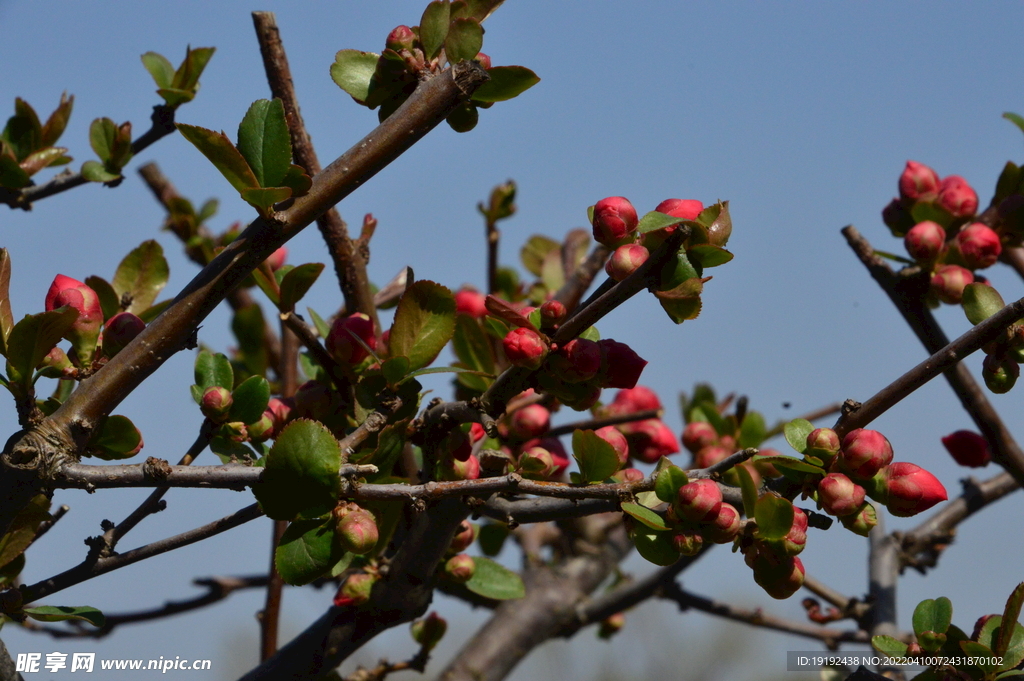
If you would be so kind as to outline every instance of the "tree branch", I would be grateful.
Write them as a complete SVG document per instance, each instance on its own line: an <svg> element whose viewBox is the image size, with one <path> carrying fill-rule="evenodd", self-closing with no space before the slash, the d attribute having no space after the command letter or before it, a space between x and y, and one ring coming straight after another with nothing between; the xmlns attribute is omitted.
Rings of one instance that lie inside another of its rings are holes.
<svg viewBox="0 0 1024 681"><path fill-rule="evenodd" d="M559 290L554 294L554 298L565 305L568 311L571 312L576 309L582 299L583 295L603 268L611 252L607 247L598 244L580 264Z"/></svg>
<svg viewBox="0 0 1024 681"><path fill-rule="evenodd" d="M239 464L228 464L205 466L169 465L166 461L150 457L145 464L88 465L70 462L57 471L53 479L52 487L93 490L104 488L147 487L171 488L176 487L242 490L261 481L265 468ZM340 469L341 477L377 473L377 467L370 465L343 464Z"/></svg>

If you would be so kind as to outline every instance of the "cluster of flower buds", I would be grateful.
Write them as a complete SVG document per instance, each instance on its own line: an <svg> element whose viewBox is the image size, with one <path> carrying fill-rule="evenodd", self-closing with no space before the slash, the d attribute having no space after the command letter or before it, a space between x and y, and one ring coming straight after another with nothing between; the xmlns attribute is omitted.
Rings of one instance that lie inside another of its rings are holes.
<svg viewBox="0 0 1024 681"><path fill-rule="evenodd" d="M697 479L689 482L679 488L675 499L666 512L666 520L672 532L671 539L672 545L680 554L689 556L696 555L706 543L724 544L733 542L743 529L739 513L735 507L724 501L718 483L709 479Z"/></svg>
<svg viewBox="0 0 1024 681"><path fill-rule="evenodd" d="M723 460L738 451L735 434L719 434L712 424L702 421L692 421L685 426L682 435L682 443L693 456L692 463L693 468L707 468ZM739 465L746 469L756 486L759 486L762 479L768 477L776 477L780 474L770 463L760 462L746 462ZM739 481L734 467L724 474L723 481L738 487ZM760 453L765 457L778 453L770 449L763 449Z"/></svg>
<svg viewBox="0 0 1024 681"><path fill-rule="evenodd" d="M656 463L663 457L680 452L679 444L672 430L658 417L618 424L612 428L623 436L628 446L628 458L635 459L649 464ZM620 390L616 395L613 401L601 410L601 416L622 416L647 411L662 411L663 407L659 398L652 390L644 386L637 386L632 388ZM610 436L604 438L611 442Z"/></svg>
<svg viewBox="0 0 1024 681"><path fill-rule="evenodd" d="M751 533L751 525L739 538L738 545L744 556L745 563L752 569L755 582L775 599L787 599L803 585L805 572L803 564L797 556L801 553L806 545L807 533L809 522L807 515L803 510L794 506L792 522L785 534L768 539L762 536L759 528Z"/></svg>
<svg viewBox="0 0 1024 681"><path fill-rule="evenodd" d="M354 503L341 503L333 509L333 516L336 523L335 528L335 535L339 543L345 550L358 555L369 554L375 547L379 538L379 532L376 519L373 514Z"/></svg>

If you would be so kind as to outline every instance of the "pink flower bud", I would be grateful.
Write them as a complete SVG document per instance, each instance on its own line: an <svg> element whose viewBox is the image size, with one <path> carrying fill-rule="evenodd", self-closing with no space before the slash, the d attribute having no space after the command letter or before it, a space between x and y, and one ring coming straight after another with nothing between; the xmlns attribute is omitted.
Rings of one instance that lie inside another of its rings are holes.
<svg viewBox="0 0 1024 681"><path fill-rule="evenodd" d="M684 528L679 530L673 535L671 539L673 547L682 555L689 556L693 556L700 552L703 547L703 538L700 532L694 529Z"/></svg>
<svg viewBox="0 0 1024 681"><path fill-rule="evenodd" d="M627 278L649 258L649 250L642 245L634 242L617 247L605 264L605 270L609 277L616 281L621 281Z"/></svg>
<svg viewBox="0 0 1024 681"><path fill-rule="evenodd" d="M639 482L645 479L643 472L635 468L625 468L615 473L612 477L619 482Z"/></svg>
<svg viewBox="0 0 1024 681"><path fill-rule="evenodd" d="M396 51L407 50L412 50L416 39L416 35L411 28L405 25L399 25L390 32L386 40L386 48Z"/></svg>
<svg viewBox="0 0 1024 681"><path fill-rule="evenodd" d="M472 423L469 432L469 440L474 444L486 437L486 432L483 426L479 423Z"/></svg>
<svg viewBox="0 0 1024 681"><path fill-rule="evenodd" d="M701 449L695 454L693 464L697 468L707 468L723 460L732 454L731 449L720 445L711 445Z"/></svg>
<svg viewBox="0 0 1024 681"><path fill-rule="evenodd" d="M576 338L570 341L549 356L549 364L552 372L561 380L568 383L578 383L587 381L597 375L601 367L602 354L600 346L595 342L580 338Z"/></svg>
<svg viewBox="0 0 1024 681"><path fill-rule="evenodd" d="M625 624L625 618L624 614L620 612L612 615L606 618L600 623L597 635L600 638L605 640L609 639L623 628Z"/></svg>
<svg viewBox="0 0 1024 681"><path fill-rule="evenodd" d="M268 404L268 410L272 415L274 423L274 429L279 433L289 421L291 417L291 413L294 408L294 400L290 398L285 399L271 398Z"/></svg>
<svg viewBox="0 0 1024 681"><path fill-rule="evenodd" d="M804 453L821 459L826 463L831 462L838 452L840 448L840 444L838 436L835 431L829 428L819 428L812 431L806 439L807 447Z"/></svg>
<svg viewBox="0 0 1024 681"><path fill-rule="evenodd" d="M956 237L960 251L968 268L973 269L987 268L996 263L1002 251L1001 240L994 230L982 223L972 223L959 232Z"/></svg>
<svg viewBox="0 0 1024 681"><path fill-rule="evenodd" d="M113 357L145 329L146 325L142 319L129 312L122 312L113 316L106 322L103 332L103 352L108 357Z"/></svg>
<svg viewBox="0 0 1024 681"><path fill-rule="evenodd" d="M466 550L472 544L476 537L476 529L474 525L467 520L463 520L450 545L448 551L451 553L460 553Z"/></svg>
<svg viewBox="0 0 1024 681"><path fill-rule="evenodd" d="M678 497L675 509L679 516L695 522L713 522L721 510L722 504L722 494L716 482L708 479L699 479L682 486L678 492Z"/></svg>
<svg viewBox="0 0 1024 681"><path fill-rule="evenodd" d="M957 463L963 466L972 467L984 467L990 462L991 456L987 440L979 434L968 430L959 430L942 438L942 443Z"/></svg>
<svg viewBox="0 0 1024 681"><path fill-rule="evenodd" d="M613 413L619 414L634 413L639 411L654 410L659 410L663 408L659 398L651 389L644 386L637 386L630 389L623 389L618 392L612 403L616 408Z"/></svg>
<svg viewBox="0 0 1024 681"><path fill-rule="evenodd" d="M43 358L37 368L46 371L45 375L51 377L60 378L64 376L64 371L72 369L72 364L66 353L60 348L55 346Z"/></svg>
<svg viewBox="0 0 1024 681"><path fill-rule="evenodd" d="M207 389L203 394L200 405L200 409L204 416L216 423L220 423L226 420L233 403L232 392L220 386L214 386Z"/></svg>
<svg viewBox="0 0 1024 681"><path fill-rule="evenodd" d="M898 517L909 517L922 512L947 499L948 495L944 487L935 476L923 468L907 462L898 462L890 465L886 471L887 493L886 504L891 514Z"/></svg>
<svg viewBox="0 0 1024 681"><path fill-rule="evenodd" d="M904 239L905 248L912 258L920 262L932 262L936 260L945 245L946 233L942 226L932 221L924 221L917 224L908 231Z"/></svg>
<svg viewBox="0 0 1024 681"><path fill-rule="evenodd" d="M634 388L648 362L640 357L627 345L611 339L601 339L597 344L601 352L601 368L599 374L600 383L602 387L621 388L629 389Z"/></svg>
<svg viewBox="0 0 1024 681"><path fill-rule="evenodd" d="M707 540L717 544L731 543L739 533L742 526L739 512L730 504L723 502L718 515L712 523L702 528L702 533Z"/></svg>
<svg viewBox="0 0 1024 681"><path fill-rule="evenodd" d="M239 421L234 421L225 423L221 426L218 432L220 436L228 439L233 442L239 443L243 443L249 440L247 425Z"/></svg>
<svg viewBox="0 0 1024 681"><path fill-rule="evenodd" d="M455 428L448 432L443 442L443 450L450 454L455 460L463 462L467 460L472 453L472 444L468 434L463 432L460 428Z"/></svg>
<svg viewBox="0 0 1024 681"><path fill-rule="evenodd" d="M91 361L103 320L103 314L98 296L92 288L74 279L58 274L48 290L45 301L45 310L50 311L67 305L78 312L78 317L63 337L72 343L78 355L80 362L86 364Z"/></svg>
<svg viewBox="0 0 1024 681"><path fill-rule="evenodd" d="M806 544L806 531L809 524L807 515L799 508L794 507L794 518L790 530L782 540L782 546L784 553L788 556L794 556L802 552Z"/></svg>
<svg viewBox="0 0 1024 681"><path fill-rule="evenodd" d="M609 197L596 202L593 211L593 235L596 241L610 248L614 248L631 240L638 223L638 215L632 204L623 197Z"/></svg>
<svg viewBox="0 0 1024 681"><path fill-rule="evenodd" d="M254 423L246 425L250 441L255 442L263 442L274 436L274 421L273 414L267 409L259 420Z"/></svg>
<svg viewBox="0 0 1024 681"><path fill-rule="evenodd" d="M603 439L611 445L617 454L620 464L625 464L629 457L629 445L625 436L614 426L606 426L595 431L596 435Z"/></svg>
<svg viewBox="0 0 1024 681"><path fill-rule="evenodd" d="M840 456L845 467L853 478L866 480L872 478L879 470L890 463L893 458L893 451L890 443L880 432L866 429L857 429L847 434L843 441Z"/></svg>
<svg viewBox="0 0 1024 681"><path fill-rule="evenodd" d="M686 425L682 434L682 443L691 453L695 454L706 447L712 446L717 444L719 440L718 433L710 423L699 421L694 421Z"/></svg>
<svg viewBox="0 0 1024 681"><path fill-rule="evenodd" d="M839 518L841 523L849 530L861 536L867 537L872 529L877 525L877 514L873 505L866 502L854 513Z"/></svg>
<svg viewBox="0 0 1024 681"><path fill-rule="evenodd" d="M347 550L358 555L366 554L373 550L379 538L378 526L373 515L369 512L361 509L351 511L340 520L336 527L336 534L342 546Z"/></svg>
<svg viewBox="0 0 1024 681"><path fill-rule="evenodd" d="M443 637L447 629L447 622L436 613L432 611L426 618L417 620L412 623L410 628L412 637L421 647L431 651Z"/></svg>
<svg viewBox="0 0 1024 681"><path fill-rule="evenodd" d="M849 515L858 511L864 502L865 494L864 488L856 484L845 475L838 473L830 473L822 478L818 485L818 501L826 512L837 517Z"/></svg>
<svg viewBox="0 0 1024 681"><path fill-rule="evenodd" d="M804 583L805 569L799 558L794 557L783 561L779 564L774 564L768 559L762 556L758 556L754 565L754 580L760 586L772 597L780 600L788 598L798 591Z"/></svg>
<svg viewBox="0 0 1024 681"><path fill-rule="evenodd" d="M548 346L537 332L525 327L517 327L509 332L503 340L503 347L507 358L513 365L530 369L539 369L548 353Z"/></svg>
<svg viewBox="0 0 1024 681"><path fill-rule="evenodd" d="M334 599L334 605L338 607L357 606L364 604L370 599L372 589L378 578L373 575L365 573L357 573L349 576L339 590Z"/></svg>
<svg viewBox="0 0 1024 681"><path fill-rule="evenodd" d="M357 313L344 317L339 317L333 324L326 340L326 347L329 353L342 365L357 365L364 361L369 355L368 351L356 339L356 337L372 350L376 349L376 338L374 332L373 323L368 316L362 313Z"/></svg>
<svg viewBox="0 0 1024 681"><path fill-rule="evenodd" d="M902 197L914 201L932 201L937 198L939 191L939 179L934 170L923 164L913 161L908 161L904 170L899 179L899 190Z"/></svg>
<svg viewBox="0 0 1024 681"><path fill-rule="evenodd" d="M492 68L492 61L488 54L479 51L475 58L482 68L487 69Z"/></svg>
<svg viewBox="0 0 1024 681"><path fill-rule="evenodd" d="M550 410L539 404L532 404L514 411L510 419L510 430L518 438L524 440L539 437L550 428Z"/></svg>
<svg viewBox="0 0 1024 681"><path fill-rule="evenodd" d="M937 268L930 281L930 289L941 301L950 304L960 304L964 289L967 285L974 282L974 277L971 271L957 265L944 265Z"/></svg>
<svg viewBox="0 0 1024 681"><path fill-rule="evenodd" d="M465 314L475 318L480 318L485 317L488 313L485 303L486 297L474 289L464 288L454 294L456 305L456 312L459 314Z"/></svg>
<svg viewBox="0 0 1024 681"><path fill-rule="evenodd" d="M938 204L953 216L960 218L973 216L976 212L978 207L978 198L976 193L970 185L961 176L951 175L941 180L938 198Z"/></svg>
<svg viewBox="0 0 1024 681"><path fill-rule="evenodd" d="M448 578L457 583L464 583L469 581L475 573L475 562L473 558L467 554L459 554L450 558L446 563L444 568L445 574Z"/></svg>
<svg viewBox="0 0 1024 681"><path fill-rule="evenodd" d="M703 211L704 207L701 201L695 200L667 199L658 204L655 211L674 217L681 218L687 220L696 220L697 216Z"/></svg>
<svg viewBox="0 0 1024 681"><path fill-rule="evenodd" d="M520 454L519 461L519 466L522 471L527 477L539 479L546 479L552 476L557 467L555 463L554 458L548 450L538 446L534 446L525 450Z"/></svg>
<svg viewBox="0 0 1024 681"><path fill-rule="evenodd" d="M265 262L272 271L277 271L284 265L288 254L288 250L284 245L273 252L265 261Z"/></svg>
<svg viewBox="0 0 1024 681"><path fill-rule="evenodd" d="M1009 392L1015 384L1020 372L1019 365L1011 358L994 354L984 357L982 368L982 376L988 389L994 393L1001 394Z"/></svg>
<svg viewBox="0 0 1024 681"><path fill-rule="evenodd" d="M478 479L480 475L480 466L479 459L475 455L471 455L463 462L453 458L438 464L438 478L442 480L450 481Z"/></svg>
<svg viewBox="0 0 1024 681"><path fill-rule="evenodd" d="M553 329L563 322L567 315L567 310L564 304L557 300L548 300L540 306L541 320L541 326L546 329Z"/></svg>
<svg viewBox="0 0 1024 681"><path fill-rule="evenodd" d="M646 463L656 464L662 457L669 456L679 451L679 445L672 430L659 419L649 419L632 424L625 436L630 446L630 452L632 456Z"/></svg>

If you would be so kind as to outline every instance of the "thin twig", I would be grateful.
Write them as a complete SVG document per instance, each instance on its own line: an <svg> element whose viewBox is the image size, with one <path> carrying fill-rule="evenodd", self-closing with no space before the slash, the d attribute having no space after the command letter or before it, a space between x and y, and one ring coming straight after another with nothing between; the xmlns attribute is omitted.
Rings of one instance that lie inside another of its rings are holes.
<svg viewBox="0 0 1024 681"><path fill-rule="evenodd" d="M842 407L842 403L837 402L825 406L795 418L806 420L813 423L815 421L841 412ZM783 433L785 425L794 419L780 421L766 432L766 439L776 436Z"/></svg>
<svg viewBox="0 0 1024 681"><path fill-rule="evenodd" d="M51 487L93 490L103 488L148 487L178 487L240 490L260 482L266 469L239 464L228 464L208 466L173 466L162 460L152 458L143 464L88 465L77 463L69 463L56 472L51 483ZM374 465L343 464L339 470L342 477L367 475L378 472Z"/></svg>
<svg viewBox="0 0 1024 681"><path fill-rule="evenodd" d="M200 527L137 548L127 552L84 562L64 572L21 589L25 603L30 603L72 586L101 575L172 550L180 548L217 535L263 515L258 505L254 503L230 515Z"/></svg>
<svg viewBox="0 0 1024 681"><path fill-rule="evenodd" d="M313 332L300 316L293 312L280 313L280 319L283 325L289 329L320 365L337 388L345 394L351 391L351 383L338 363L327 351L325 347L319 342Z"/></svg>
<svg viewBox="0 0 1024 681"><path fill-rule="evenodd" d="M580 264L559 290L554 294L554 298L565 305L568 311L572 312L578 307L583 295L603 268L611 252L607 247L598 244Z"/></svg>
<svg viewBox="0 0 1024 681"><path fill-rule="evenodd" d="M60 506L55 512L51 514L51 519L41 522L29 546L33 544L46 534L61 518L63 518L70 509L70 507L65 504Z"/></svg>
<svg viewBox="0 0 1024 681"><path fill-rule="evenodd" d="M644 420L660 418L663 410L657 409L645 410L632 413L582 421L562 425L552 428L545 433L542 437L556 437L574 432L576 430L596 430L604 427Z"/></svg>

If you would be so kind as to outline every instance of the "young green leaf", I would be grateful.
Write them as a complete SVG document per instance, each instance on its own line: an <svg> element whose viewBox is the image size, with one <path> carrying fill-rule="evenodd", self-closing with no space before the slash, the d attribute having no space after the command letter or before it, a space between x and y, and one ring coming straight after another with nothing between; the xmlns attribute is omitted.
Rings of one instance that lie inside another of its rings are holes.
<svg viewBox="0 0 1024 681"><path fill-rule="evenodd" d="M539 82L540 78L530 69L520 66L501 66L491 68L487 72L491 79L478 88L472 96L472 101L481 102L496 102L509 100L521 94Z"/></svg>
<svg viewBox="0 0 1024 681"><path fill-rule="evenodd" d="M587 483L602 482L615 473L621 466L613 446L600 437L592 430L577 430L573 432L572 442L573 456L579 466L582 479Z"/></svg>
<svg viewBox="0 0 1024 681"><path fill-rule="evenodd" d="M678 494L678 490L689 482L686 472L682 469L672 464L668 464L662 470L658 472L655 482L655 491L657 498L666 503L673 503L677 498ZM662 461L667 461L667 458L663 458Z"/></svg>
<svg viewBox="0 0 1024 681"><path fill-rule="evenodd" d="M659 515L653 511L638 504L629 502L623 502L621 506L622 511L647 527L656 531L669 531L670 529Z"/></svg>
<svg viewBox="0 0 1024 681"><path fill-rule="evenodd" d="M309 307L306 308L314 325L321 338L326 338L329 334L330 330L330 326L316 311Z"/></svg>
<svg viewBox="0 0 1024 681"><path fill-rule="evenodd" d="M259 187L259 182L243 156L223 132L218 133L201 127L179 123L175 125L180 133L207 157L237 191L241 192Z"/></svg>
<svg viewBox="0 0 1024 681"><path fill-rule="evenodd" d="M111 415L103 419L100 427L95 430L87 445L86 450L88 454L104 460L120 460L130 458L138 453L144 445L141 433L127 417L119 415Z"/></svg>
<svg viewBox="0 0 1024 681"><path fill-rule="evenodd" d="M295 586L305 585L323 575L344 556L345 552L334 539L334 523L329 519L297 520L289 525L283 534L274 555L276 569L286 583Z"/></svg>
<svg viewBox="0 0 1024 681"><path fill-rule="evenodd" d="M292 193L291 189L287 187L272 187L268 188L253 188L245 189L240 192L242 199L254 207L261 215L265 216L269 214L273 206L291 197Z"/></svg>
<svg viewBox="0 0 1024 681"><path fill-rule="evenodd" d="M1003 619L1004 622L1017 623L1024 600L1024 582L1020 582L1009 596L1004 608ZM994 651L999 655L1002 655L1009 649L1014 632L1014 626L1001 627L1000 634L994 647Z"/></svg>
<svg viewBox="0 0 1024 681"><path fill-rule="evenodd" d="M468 368L486 373L493 374L495 369L495 363L493 347L481 325L476 319L467 315L457 315L452 343L456 357Z"/></svg>
<svg viewBox="0 0 1024 681"><path fill-rule="evenodd" d="M964 289L961 304L968 319L972 324L976 325L995 314L1006 305L997 290L988 284L978 283L970 283Z"/></svg>
<svg viewBox="0 0 1024 681"><path fill-rule="evenodd" d="M189 92L194 95L198 88L198 81L207 64L211 58L216 48L210 47L193 49L189 47L185 58L175 73L171 84L173 88Z"/></svg>
<svg viewBox="0 0 1024 681"><path fill-rule="evenodd" d="M525 594L525 589L521 576L488 558L482 557L474 557L475 569L473 577L464 585L471 591L483 597L498 600L506 600L522 598Z"/></svg>
<svg viewBox="0 0 1024 681"><path fill-rule="evenodd" d="M450 26L450 3L446 0L434 0L427 5L422 15L419 26L420 39L426 58L431 59L437 56L444 44Z"/></svg>
<svg viewBox="0 0 1024 681"><path fill-rule="evenodd" d="M127 296L130 301L127 311L137 315L152 305L160 291L164 288L169 278L169 267L160 244L154 240L147 240L133 250L120 262L111 284L119 302Z"/></svg>
<svg viewBox="0 0 1024 681"><path fill-rule="evenodd" d="M282 310L291 310L308 291L315 282L324 268L324 264L318 263L308 263L295 267L286 273L280 284L281 296L279 305Z"/></svg>
<svg viewBox="0 0 1024 681"><path fill-rule="evenodd" d="M351 49L345 49L338 52L330 69L331 76L335 83L356 101L361 104L365 104L369 97L371 82L375 72L379 55L371 52L363 52Z"/></svg>
<svg viewBox="0 0 1024 681"><path fill-rule="evenodd" d="M784 426L784 434L787 441L794 450L802 454L807 450L807 438L814 429L814 425L804 419L795 419Z"/></svg>
<svg viewBox="0 0 1024 681"><path fill-rule="evenodd" d="M1018 127L1024 133L1024 117L1012 112L1006 112L1001 116L1008 120Z"/></svg>
<svg viewBox="0 0 1024 681"><path fill-rule="evenodd" d="M84 163L81 169L81 173L84 179L93 182L103 183L110 182L119 179L122 175L109 172L104 165L97 161L93 160L89 160Z"/></svg>
<svg viewBox="0 0 1024 681"><path fill-rule="evenodd" d="M920 637L923 632L929 631L941 634L945 633L951 622L952 614L952 605L950 600L944 596L937 599L927 599L919 603L913 613L912 622L915 634Z"/></svg>
<svg viewBox="0 0 1024 681"><path fill-rule="evenodd" d="M0 567L6 566L22 554L34 540L40 523L52 519L49 513L50 501L45 495L37 495L22 509L18 512L5 534L0 539Z"/></svg>
<svg viewBox="0 0 1024 681"><path fill-rule="evenodd" d="M38 621L51 622L70 620L78 620L85 621L96 627L103 627L105 623L105 618L101 610L88 606L35 606L24 608L24 612L29 617Z"/></svg>
<svg viewBox="0 0 1024 681"><path fill-rule="evenodd" d="M430 364L454 335L456 310L454 297L450 290L436 283L421 279L408 286L402 296L397 308L391 329L389 345L391 354L408 356L411 369L415 370Z"/></svg>
<svg viewBox="0 0 1024 681"><path fill-rule="evenodd" d="M878 651L884 655L893 656L904 656L908 649L908 645L899 640L887 635L877 635L872 637L871 642L873 647Z"/></svg>
<svg viewBox="0 0 1024 681"><path fill-rule="evenodd" d="M529 272L539 277L541 274L541 267L546 256L553 251L557 251L561 248L559 243L543 235L532 235L522 247L520 251L520 257L523 264Z"/></svg>
<svg viewBox="0 0 1024 681"><path fill-rule="evenodd" d="M250 376L232 391L232 405L230 409L228 420L249 424L254 423L260 419L267 408L270 396L270 386L267 380L262 376Z"/></svg>
<svg viewBox="0 0 1024 681"><path fill-rule="evenodd" d="M214 354L207 350L201 350L197 355L194 370L194 381L204 392L207 388L218 386L231 391L234 386L234 379L232 366L227 357L221 353Z"/></svg>
<svg viewBox="0 0 1024 681"><path fill-rule="evenodd" d="M171 87L175 72L175 69L168 59L158 53L150 51L141 55L142 62L147 71L148 71L159 88L166 88Z"/></svg>
<svg viewBox="0 0 1024 681"><path fill-rule="evenodd" d="M27 315L14 326L7 340L8 377L12 383L19 382L27 389L31 384L34 370L78 318L78 311L68 306L33 315Z"/></svg>
<svg viewBox="0 0 1024 681"><path fill-rule="evenodd" d="M281 186L291 164L292 149L282 101L276 98L272 100L261 99L253 102L240 123L238 130L238 150L246 160L261 187L267 188Z"/></svg>
<svg viewBox="0 0 1024 681"><path fill-rule="evenodd" d="M763 417L759 412L753 411L749 411L745 416L740 428L740 433L737 442L738 447L743 448L755 448L760 446L767 436L767 428Z"/></svg>
<svg viewBox="0 0 1024 681"><path fill-rule="evenodd" d="M630 535L639 554L646 560L656 565L663 566L672 565L680 559L680 553L672 546L670 533L656 531L642 526L636 528Z"/></svg>
<svg viewBox="0 0 1024 681"><path fill-rule="evenodd" d="M384 362L381 366L381 372L389 386L394 386L401 382L409 373L410 362L407 357L399 355L392 357Z"/></svg>
<svg viewBox="0 0 1024 681"><path fill-rule="evenodd" d="M643 234L686 222L683 218L675 217L656 211L650 211L643 216L639 221L636 230L639 234Z"/></svg>
<svg viewBox="0 0 1024 681"><path fill-rule="evenodd" d="M794 514L792 503L785 499L770 493L766 493L757 500L754 506L754 517L757 523L759 537L768 540L782 539L792 527Z"/></svg>
<svg viewBox="0 0 1024 681"><path fill-rule="evenodd" d="M14 319L10 299L11 262L9 253L6 248L0 248L0 354L7 355L7 340L14 326Z"/></svg>
<svg viewBox="0 0 1024 681"><path fill-rule="evenodd" d="M61 96L58 107L52 112L47 121L43 126L40 135L40 146L45 147L53 146L59 139L65 130L73 109L74 95L69 97L65 91Z"/></svg>
<svg viewBox="0 0 1024 681"><path fill-rule="evenodd" d="M482 48L484 30L477 20L470 18L456 18L451 21L444 44L447 59L451 64L474 59Z"/></svg>
<svg viewBox="0 0 1024 681"><path fill-rule="evenodd" d="M292 520L301 513L307 517L320 516L334 507L340 486L339 471L342 459L340 447L336 438L322 423L305 419L297 419L286 426L277 437L274 445L266 458L265 472L261 482L253 486L253 491L265 513L273 519Z"/></svg>

